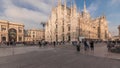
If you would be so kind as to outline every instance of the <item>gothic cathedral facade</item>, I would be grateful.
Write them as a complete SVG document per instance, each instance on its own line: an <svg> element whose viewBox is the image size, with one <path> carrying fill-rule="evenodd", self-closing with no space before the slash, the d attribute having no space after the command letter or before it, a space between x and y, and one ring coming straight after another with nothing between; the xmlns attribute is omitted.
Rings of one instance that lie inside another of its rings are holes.
<svg viewBox="0 0 120 68"><path fill-rule="evenodd" d="M98 39L103 40L107 40L109 38L108 33L109 33L108 30L108 26L107 21L105 16L101 16L95 19L92 19L88 11L87 12L85 1L84 2L84 10L82 12L78 12L77 9L76 5L75 3L69 7L67 7L65 0L63 5L61 2L61 0L59 0L57 6L52 8L52 11L48 21L47 22L45 28L45 40L49 42L57 41L58 42L64 41L65 42L77 41L80 38L78 37L83 37L87 39L91 39L98 40Z"/></svg>

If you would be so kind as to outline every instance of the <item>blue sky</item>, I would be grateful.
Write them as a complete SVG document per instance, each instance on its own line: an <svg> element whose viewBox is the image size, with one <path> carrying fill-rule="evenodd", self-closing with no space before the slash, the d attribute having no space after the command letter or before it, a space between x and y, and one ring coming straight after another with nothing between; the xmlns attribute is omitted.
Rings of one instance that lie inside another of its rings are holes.
<svg viewBox="0 0 120 68"><path fill-rule="evenodd" d="M27 29L34 28L41 28L40 22L45 21L45 22L47 21L49 16L50 16L52 6L57 4L57 0L0 0L0 19L2 20L6 20L18 23L22 23L25 24L25 28ZM102 15L106 15L106 16L108 23L109 27L109 31L114 35L118 35L118 28L117 30L118 25L120 25L119 21L120 19L120 8L119 10L120 4L120 0L86 0L87 9L89 13L90 13L93 18L98 17ZM77 8L80 8L80 11L84 10L83 9L84 0L75 0L76 4L77 4ZM66 0L67 2L68 7L69 5L71 0ZM65 0L61 0L63 1Z"/></svg>

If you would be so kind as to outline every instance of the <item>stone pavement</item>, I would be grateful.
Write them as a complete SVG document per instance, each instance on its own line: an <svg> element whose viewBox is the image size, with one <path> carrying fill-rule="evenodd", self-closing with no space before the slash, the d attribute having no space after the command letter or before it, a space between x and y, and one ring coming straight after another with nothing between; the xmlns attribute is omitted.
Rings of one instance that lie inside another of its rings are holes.
<svg viewBox="0 0 120 68"><path fill-rule="evenodd" d="M83 54L94 55L92 56L102 57L116 59L120 59L120 54L118 53L116 53L108 52L107 45L104 43L100 44L96 44L94 51L89 50L85 52L83 48L81 51L81 53Z"/></svg>
<svg viewBox="0 0 120 68"><path fill-rule="evenodd" d="M97 56L97 57L111 58L111 59L120 59L120 54L119 53L112 53L112 52L108 52L107 45L105 43L98 43L98 44L95 44L95 48L94 51L92 51L89 49L90 50L84 51L84 45L83 44L81 45L81 51L80 52L81 54L85 54L85 55L92 55L92 56ZM61 48L65 48L70 50L75 50L77 48L71 45L68 46L63 46L63 47L61 47ZM59 48L60 48L60 47Z"/></svg>
<svg viewBox="0 0 120 68"><path fill-rule="evenodd" d="M64 45L62 46L58 46L52 49L46 48L42 48L45 49L41 51L41 49L34 51L29 52L21 54L17 54L9 56L3 57L0 58L0 68L120 68L120 60L109 59L107 58L101 57L97 57L89 55L89 53L85 54L82 54L82 50L80 53L76 51L74 46L70 46L70 45L68 46ZM96 47L100 47L102 46L98 46ZM49 50L46 50L47 49Z"/></svg>
<svg viewBox="0 0 120 68"><path fill-rule="evenodd" d="M9 56L11 55L22 54L29 52L36 51L41 51L55 49L51 47L43 47L39 48L38 46L23 46L17 47L13 47L7 46L9 47L1 47L0 50L0 57Z"/></svg>
<svg viewBox="0 0 120 68"><path fill-rule="evenodd" d="M40 48L37 46L28 46L14 47L4 47L0 48L0 57L12 55L19 54L21 54L34 51L42 51L49 50L53 50L54 48L52 45L49 45L45 47L40 47ZM95 50L94 51L88 50L89 51L84 51L84 48L82 44L80 53L82 54L95 56L99 57L103 57L115 59L120 59L120 54L108 52L107 49L106 45L107 46L105 43L101 43L99 44L95 44ZM67 44L65 45L57 45L55 48L58 49L63 49L71 51L75 51L76 50L75 46L74 46Z"/></svg>

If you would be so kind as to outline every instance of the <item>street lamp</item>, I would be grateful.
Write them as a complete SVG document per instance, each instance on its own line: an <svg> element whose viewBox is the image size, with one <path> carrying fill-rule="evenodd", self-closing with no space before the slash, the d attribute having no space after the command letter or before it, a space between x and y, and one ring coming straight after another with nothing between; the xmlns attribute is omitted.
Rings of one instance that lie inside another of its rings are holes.
<svg viewBox="0 0 120 68"><path fill-rule="evenodd" d="M90 39L90 30L89 32L89 41Z"/></svg>
<svg viewBox="0 0 120 68"><path fill-rule="evenodd" d="M45 40L45 29L44 29L45 27L45 22L41 22L42 28L43 26L43 31L44 31L43 34L43 40Z"/></svg>
<svg viewBox="0 0 120 68"><path fill-rule="evenodd" d="M120 40L120 24L118 27L119 37Z"/></svg>

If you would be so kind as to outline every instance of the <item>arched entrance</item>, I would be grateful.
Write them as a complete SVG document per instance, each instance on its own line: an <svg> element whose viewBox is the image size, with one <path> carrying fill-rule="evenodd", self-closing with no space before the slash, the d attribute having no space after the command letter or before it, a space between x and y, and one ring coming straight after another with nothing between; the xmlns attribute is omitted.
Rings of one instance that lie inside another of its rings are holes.
<svg viewBox="0 0 120 68"><path fill-rule="evenodd" d="M17 40L17 30L13 28L12 28L8 30L9 42L16 42Z"/></svg>
<svg viewBox="0 0 120 68"><path fill-rule="evenodd" d="M5 42L6 41L6 37L2 37L2 41Z"/></svg>

